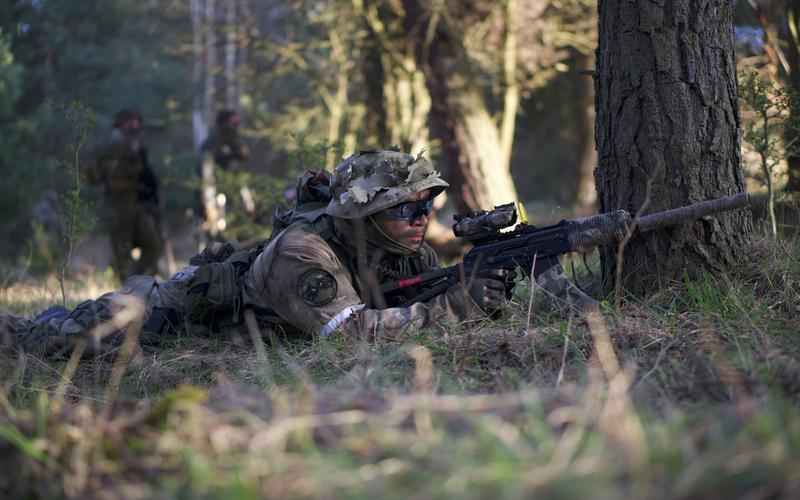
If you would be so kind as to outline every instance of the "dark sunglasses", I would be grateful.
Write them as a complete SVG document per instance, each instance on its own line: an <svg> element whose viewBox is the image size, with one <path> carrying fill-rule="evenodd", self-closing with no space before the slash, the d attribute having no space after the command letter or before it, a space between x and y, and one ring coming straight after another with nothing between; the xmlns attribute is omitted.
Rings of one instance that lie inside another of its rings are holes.
<svg viewBox="0 0 800 500"><path fill-rule="evenodd" d="M418 219L423 216L427 216L431 213L433 206L433 199L426 199L428 200L413 201L404 203L390 207L384 210L383 215L388 218L402 220L412 221Z"/></svg>

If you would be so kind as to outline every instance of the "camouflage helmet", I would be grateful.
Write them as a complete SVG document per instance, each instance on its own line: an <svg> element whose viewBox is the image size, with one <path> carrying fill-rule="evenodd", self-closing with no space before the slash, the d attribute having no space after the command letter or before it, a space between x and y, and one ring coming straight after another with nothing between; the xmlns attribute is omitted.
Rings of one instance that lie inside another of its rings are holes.
<svg viewBox="0 0 800 500"><path fill-rule="evenodd" d="M325 212L331 216L349 219L361 218L374 214L392 206L411 200L416 193L431 189L434 197L450 185L443 180L430 161L426 158L390 150L362 151L350 156L335 167L331 182L331 199Z"/></svg>

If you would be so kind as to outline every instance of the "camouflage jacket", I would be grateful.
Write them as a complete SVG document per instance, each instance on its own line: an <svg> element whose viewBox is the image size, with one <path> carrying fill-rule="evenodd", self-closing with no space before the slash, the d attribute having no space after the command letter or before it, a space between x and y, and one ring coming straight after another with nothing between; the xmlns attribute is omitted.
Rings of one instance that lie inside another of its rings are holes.
<svg viewBox="0 0 800 500"><path fill-rule="evenodd" d="M406 307L389 307L381 302L380 293L371 293L385 280L414 276L438 266L438 259L433 249L424 244L416 258L416 263L403 272L393 274L391 269L385 270L385 260L372 261L359 273L357 262L346 244L334 235L329 217L322 217L314 222L296 222L277 236L254 261L244 278L243 304L270 309L289 325L304 332L326 336L340 330L367 338L382 337L398 338L410 331L431 326L484 318L485 314L471 298L464 285L459 284L431 300ZM541 291L538 298L546 301L551 305L569 305L584 308L593 306L595 302L567 279L560 264L556 264L537 277L536 284Z"/></svg>
<svg viewBox="0 0 800 500"><path fill-rule="evenodd" d="M122 203L130 201L137 202L140 196L141 181L147 167L146 152L143 148L137 151L132 151L128 145L123 142L112 142L101 149L96 156L96 161L85 172L86 180L92 184L101 185L110 201Z"/></svg>
<svg viewBox="0 0 800 500"><path fill-rule="evenodd" d="M273 239L255 261L245 277L243 304L271 309L284 321L293 327L307 333L327 336L339 330L366 338L396 338L410 331L440 323L456 322L483 317L484 313L471 298L463 286L458 285L425 303L416 303L409 307L387 307L370 299L370 288L375 288L386 272L359 273L354 257L337 238L325 233L331 222L328 217L323 217L316 222L300 222L293 224ZM425 244L418 254L410 271L416 273L423 272L437 265L437 257L434 251ZM370 264L370 272L381 269L382 262Z"/></svg>

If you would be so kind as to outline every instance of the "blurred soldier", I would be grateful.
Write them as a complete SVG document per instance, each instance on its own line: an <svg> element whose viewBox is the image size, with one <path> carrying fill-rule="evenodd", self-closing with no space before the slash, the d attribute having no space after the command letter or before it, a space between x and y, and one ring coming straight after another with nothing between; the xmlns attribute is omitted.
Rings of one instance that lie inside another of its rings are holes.
<svg viewBox="0 0 800 500"><path fill-rule="evenodd" d="M240 162L246 161L249 156L249 148L240 140L239 131L241 119L238 113L232 110L220 110L216 118L216 125L202 145L201 150L211 154L216 166L224 171L236 169Z"/></svg>
<svg viewBox="0 0 800 500"><path fill-rule="evenodd" d="M234 110L222 110L217 114L215 127L201 146L202 160L200 166L199 176L201 181L201 188L199 213L204 221L204 229L207 236L212 240L217 239L219 235L225 228L225 205L228 198L224 193L220 193L217 176L214 170L232 171L237 169L241 163L247 160L249 156L249 150L239 137L240 116Z"/></svg>
<svg viewBox="0 0 800 500"><path fill-rule="evenodd" d="M86 172L87 181L102 186L104 191L105 203L102 217L107 224L111 239L114 271L121 280L132 274L155 274L162 249L162 240L159 228L159 187L158 178L148 162L147 151L142 142L142 121L139 113L131 110L122 110L115 115L110 142L99 151L95 162ZM134 257L134 248L138 248L138 259Z"/></svg>

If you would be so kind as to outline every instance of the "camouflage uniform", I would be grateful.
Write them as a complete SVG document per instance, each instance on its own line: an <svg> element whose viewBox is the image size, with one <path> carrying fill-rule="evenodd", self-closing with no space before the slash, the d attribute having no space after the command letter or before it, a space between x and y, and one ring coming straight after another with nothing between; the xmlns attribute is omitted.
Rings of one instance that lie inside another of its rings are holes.
<svg viewBox="0 0 800 500"><path fill-rule="evenodd" d="M171 322L171 330L175 331L182 326L186 296L197 266L187 266L168 280L159 283L152 276L134 275L125 280L118 290L106 293L96 299L84 301L71 310L58 306L53 306L32 318L0 313L0 345L18 347L28 352L51 354L71 348L78 339L90 339L89 352L119 345L130 323L139 323L143 325L140 340L144 343L158 343L162 334L170 329L164 327L164 322Z"/></svg>
<svg viewBox="0 0 800 500"><path fill-rule="evenodd" d="M247 160L249 156L249 149L240 139L237 129L230 127L221 126L212 131L202 145L201 149L204 154L211 154L216 165L223 170L231 170L235 169L239 162L243 162Z"/></svg>
<svg viewBox="0 0 800 500"><path fill-rule="evenodd" d="M112 247L113 268L120 279L136 274L155 274L163 245L159 229L158 216L157 179L147 163L146 151L143 147L134 151L124 139L115 137L110 144L103 148L97 156L96 163L89 168L86 174L88 182L103 186L105 197L105 207L104 218L110 235ZM132 259L131 252L134 247L140 247L141 255L137 262Z"/></svg>
<svg viewBox="0 0 800 500"><path fill-rule="evenodd" d="M307 196L312 200L317 197L298 188L298 200L305 201L284 222L288 223L248 265L241 291L242 306L253 308L257 314L276 314L283 327L326 337L338 331L365 338L397 338L420 328L487 317L469 284L459 283L431 300L404 307L384 303L378 286L383 282L416 276L438 266L437 255L426 243L413 253L399 251L369 223L370 215L408 200L419 192L430 190L434 196L447 186L426 159L389 151L359 153L347 159L336 168L329 191L332 198L328 205L303 200ZM151 334L155 342L168 322L175 329L192 320L193 290L203 283L201 271L217 266L187 266L165 283L157 283L150 277L134 276L127 280L121 290L81 304L72 311L51 309L31 320L12 316L0 316L0 332L12 332L12 341L26 348L60 346L108 319L135 299L141 302L145 335ZM537 277L537 297L584 307L595 303L567 280L557 261ZM223 284L212 279L205 285L210 295L226 295ZM418 292L411 286L405 298L410 299ZM312 186L305 177L299 188ZM225 259L226 263L235 257L235 253Z"/></svg>
<svg viewBox="0 0 800 500"><path fill-rule="evenodd" d="M369 304L370 278L359 272L355 259L348 258L349 248L334 234L326 240L320 233L320 225L330 225L330 219L324 218L316 223L300 223L292 226L276 237L257 259L246 276L244 303L248 305L271 309L286 323L304 332L326 336L341 328L353 333L370 337L377 336L381 337L401 334L408 329L425 327L441 321L457 321L484 316L481 310L460 285L425 303L418 303L406 308L402 307L378 309L376 304ZM435 254L428 246L408 266L415 274L428 270L435 265ZM384 265L394 260L391 256L380 261ZM380 273L373 278L379 282Z"/></svg>
<svg viewBox="0 0 800 500"><path fill-rule="evenodd" d="M464 284L458 284L431 300L406 307L386 307L379 293L372 293L382 282L414 276L438 266L435 252L425 244L414 255L402 255L387 249L366 218L401 202L409 201L416 193L431 189L434 196L448 186L426 159L390 151L357 153L338 165L331 180L332 199L325 209L307 213L271 241L251 267L245 279L244 305L270 308L287 323L304 332L326 336L338 330L365 337L398 337L406 332L440 323L461 321L485 317L485 313L472 297ZM566 281L558 266L540 275L544 284L562 296L577 289Z"/></svg>
<svg viewBox="0 0 800 500"><path fill-rule="evenodd" d="M197 174L201 188L197 191L196 206L197 212L202 220L206 221L208 236L216 240L218 230L223 230L218 226L225 218L226 207L218 202L215 198L217 190L224 193L224 177L214 170L233 171L238 169L240 164L249 158L249 148L242 142L238 132L238 117L237 124L230 123L230 119L239 115L229 110L222 110L217 117L217 126L211 132L201 147L201 160L197 167ZM232 203L235 197L226 196L227 201ZM214 186L212 191L206 191L210 186Z"/></svg>

